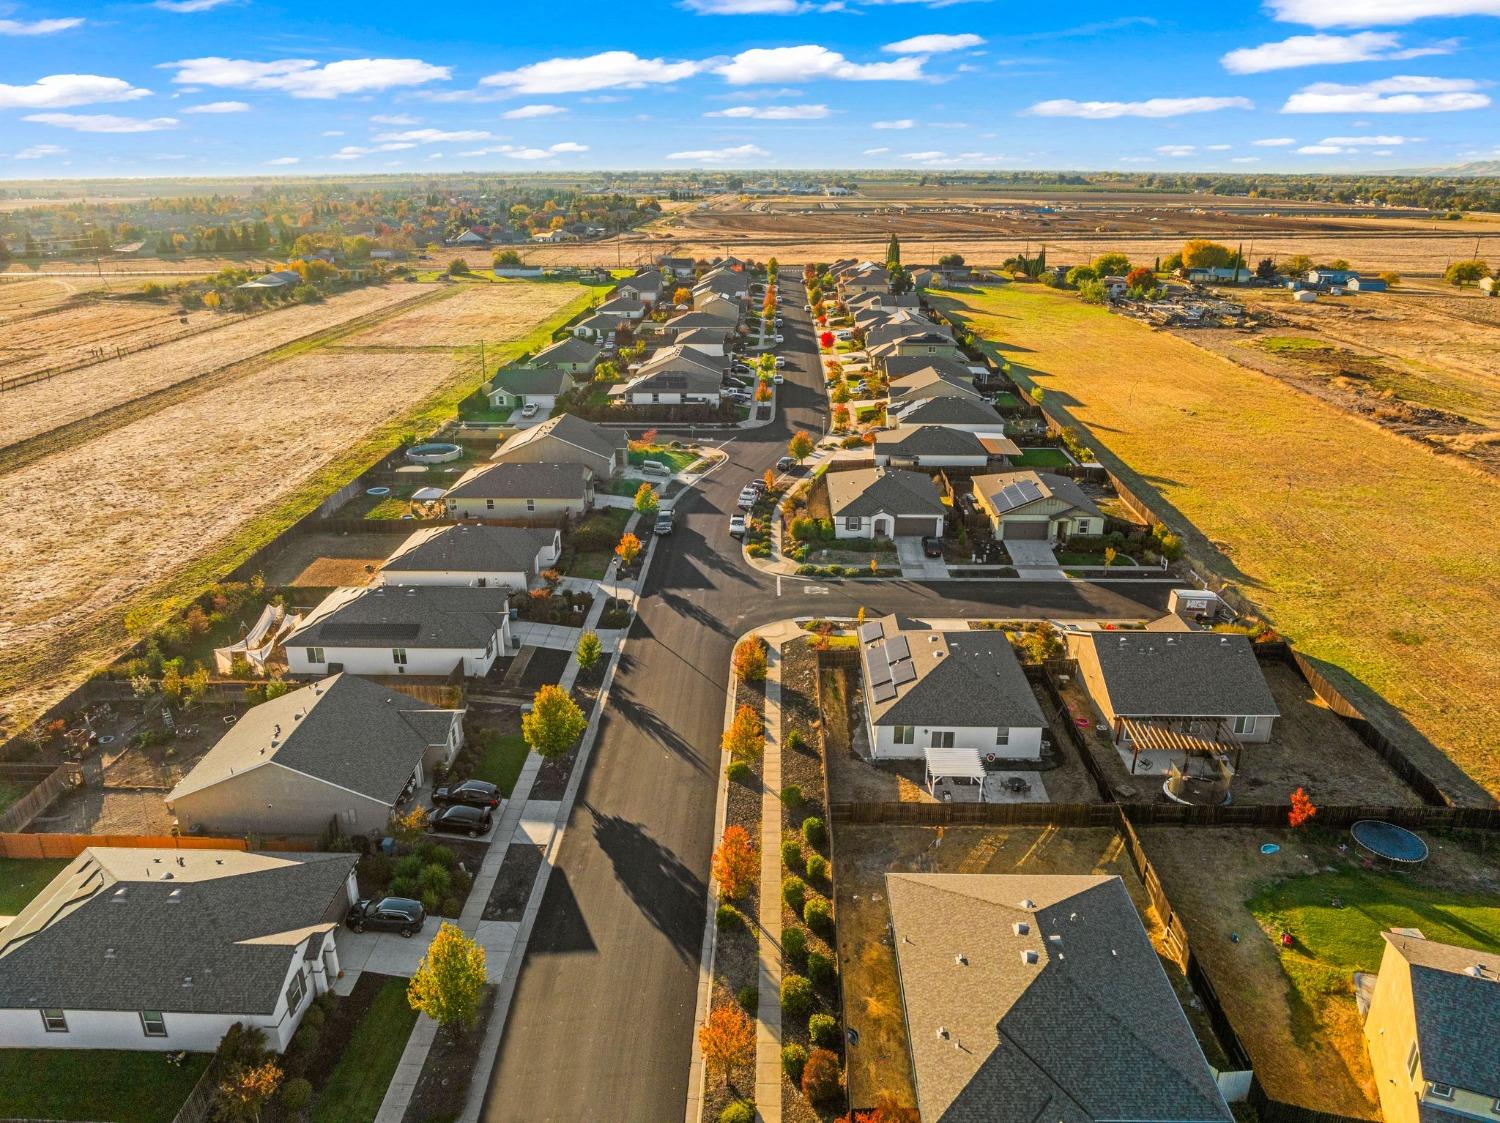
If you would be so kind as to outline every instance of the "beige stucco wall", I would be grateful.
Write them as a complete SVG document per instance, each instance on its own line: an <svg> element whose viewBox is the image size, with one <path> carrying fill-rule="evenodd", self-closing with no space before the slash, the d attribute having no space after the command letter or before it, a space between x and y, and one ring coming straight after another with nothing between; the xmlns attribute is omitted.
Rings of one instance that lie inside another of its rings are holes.
<svg viewBox="0 0 1500 1123"><path fill-rule="evenodd" d="M535 510L528 510L526 498L488 500L480 498L448 499L448 513L450 517L465 518L525 518L546 517L565 513L575 516L583 514L590 504L591 497L581 499L535 499Z"/></svg>
<svg viewBox="0 0 1500 1123"><path fill-rule="evenodd" d="M1408 1074L1407 1059L1416 1036L1409 969L1403 957L1387 942L1384 952L1377 982L1364 1028L1367 1046L1386 1123L1418 1123L1419 1110L1416 1089L1420 1088L1421 1069L1419 1065L1415 1080Z"/></svg>

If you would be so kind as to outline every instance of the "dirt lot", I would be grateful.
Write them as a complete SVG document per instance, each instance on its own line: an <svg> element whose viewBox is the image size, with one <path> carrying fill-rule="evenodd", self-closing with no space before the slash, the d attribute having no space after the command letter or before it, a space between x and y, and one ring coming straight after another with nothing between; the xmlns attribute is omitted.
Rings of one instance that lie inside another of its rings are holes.
<svg viewBox="0 0 1500 1123"><path fill-rule="evenodd" d="M378 566L409 536L404 531L366 534L317 534L298 537L265 567L264 576L268 585L322 588L341 585L365 585L373 575L365 566Z"/></svg>
<svg viewBox="0 0 1500 1123"><path fill-rule="evenodd" d="M514 338L517 326L535 323L587 290L584 286L560 282L542 283L515 281L506 283L457 285L455 294L442 301L407 313L398 320L355 333L342 342L347 346L367 346L390 348L466 345Z"/></svg>

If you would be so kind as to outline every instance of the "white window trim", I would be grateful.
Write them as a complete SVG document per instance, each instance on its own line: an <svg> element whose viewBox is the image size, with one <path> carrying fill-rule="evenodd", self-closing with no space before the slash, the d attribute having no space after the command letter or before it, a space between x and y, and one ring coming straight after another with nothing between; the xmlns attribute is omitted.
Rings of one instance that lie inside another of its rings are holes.
<svg viewBox="0 0 1500 1123"><path fill-rule="evenodd" d="M164 1038L169 1036L163 1011L143 1011L139 1013L144 1036ZM154 1022L160 1027L158 1031L153 1031L152 1021L147 1018L148 1013L155 1015Z"/></svg>
<svg viewBox="0 0 1500 1123"><path fill-rule="evenodd" d="M57 1008L42 1008L38 1011L43 1021L45 1031L49 1033L66 1033L70 1032L67 1022L65 1009ZM54 1025L54 1019L49 1016L49 1011L55 1012L56 1016L55 1021L61 1025Z"/></svg>

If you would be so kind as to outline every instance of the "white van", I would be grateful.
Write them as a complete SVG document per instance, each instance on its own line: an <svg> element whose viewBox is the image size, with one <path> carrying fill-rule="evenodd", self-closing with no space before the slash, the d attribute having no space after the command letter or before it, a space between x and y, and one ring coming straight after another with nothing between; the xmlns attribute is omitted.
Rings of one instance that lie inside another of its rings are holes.
<svg viewBox="0 0 1500 1123"><path fill-rule="evenodd" d="M662 462L654 460L643 460L639 466L642 473L666 476L672 475L667 465Z"/></svg>

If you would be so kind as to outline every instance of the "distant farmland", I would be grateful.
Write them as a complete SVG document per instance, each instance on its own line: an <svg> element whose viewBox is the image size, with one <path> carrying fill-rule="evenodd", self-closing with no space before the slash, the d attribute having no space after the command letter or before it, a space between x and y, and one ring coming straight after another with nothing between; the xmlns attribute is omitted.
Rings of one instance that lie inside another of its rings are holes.
<svg viewBox="0 0 1500 1123"><path fill-rule="evenodd" d="M1500 600L1493 562L1500 550L1500 487L1491 477L1353 417L1271 378L1202 351L1192 344L1039 286L999 285L976 291L938 293L935 299L990 341L986 348L1009 358L1020 381L1043 388L1051 407L1086 427L1100 456L1134 491L1190 524L1189 547L1262 607L1274 625L1359 694L1366 686L1398 712L1386 715L1392 732L1413 744L1433 776L1462 803L1487 798L1421 744L1424 736L1492 796L1500 795L1500 758L1492 751L1500 710L1500 675L1493 636Z"/></svg>

